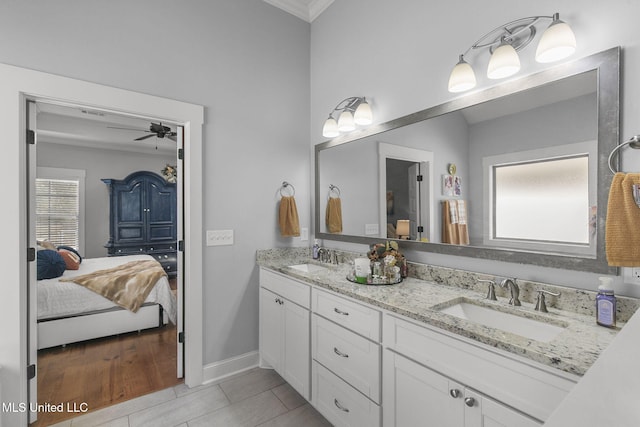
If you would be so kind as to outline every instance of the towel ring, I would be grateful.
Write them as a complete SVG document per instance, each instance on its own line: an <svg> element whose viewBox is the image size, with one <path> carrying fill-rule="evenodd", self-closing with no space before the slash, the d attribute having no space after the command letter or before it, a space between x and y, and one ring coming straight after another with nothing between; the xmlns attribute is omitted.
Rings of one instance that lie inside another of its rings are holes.
<svg viewBox="0 0 640 427"><path fill-rule="evenodd" d="M340 197L341 193L339 188L336 186L332 184L330 184L329 187L329 192L328 197L331 197L332 193L337 194L337 197Z"/></svg>
<svg viewBox="0 0 640 427"><path fill-rule="evenodd" d="M608 165L610 170L614 175L617 171L613 168L612 163L613 157L616 152L623 147L627 145L634 149L640 149L640 135L635 135L625 142L615 147L611 152L608 158Z"/></svg>
<svg viewBox="0 0 640 427"><path fill-rule="evenodd" d="M284 196L283 192L282 194L283 189L288 188L286 187L291 187L292 190L292 194L289 196L295 196L295 187L291 184L285 181L283 181L282 185L279 191L281 196Z"/></svg>

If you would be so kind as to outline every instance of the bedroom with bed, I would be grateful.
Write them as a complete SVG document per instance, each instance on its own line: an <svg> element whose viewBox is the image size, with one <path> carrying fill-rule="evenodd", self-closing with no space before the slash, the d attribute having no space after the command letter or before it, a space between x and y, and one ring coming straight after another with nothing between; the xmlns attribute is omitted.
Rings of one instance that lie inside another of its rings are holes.
<svg viewBox="0 0 640 427"><path fill-rule="evenodd" d="M176 329L178 310L177 216L176 167L175 132L163 124L166 138L160 138L152 124L141 119L110 117L92 117L71 108L39 104L36 184L37 288L38 401L61 402L78 398L78 384L85 384L85 400L92 400L91 409L109 405L179 383ZM118 383L133 375L118 370L135 370L137 377L131 380L146 385L133 391L131 385ZM46 425L63 419L39 419L38 425ZM148 378L140 378L150 367L154 367ZM78 360L83 360L83 369L77 369ZM142 137L133 130L142 130ZM64 385L73 384L73 391Z"/></svg>

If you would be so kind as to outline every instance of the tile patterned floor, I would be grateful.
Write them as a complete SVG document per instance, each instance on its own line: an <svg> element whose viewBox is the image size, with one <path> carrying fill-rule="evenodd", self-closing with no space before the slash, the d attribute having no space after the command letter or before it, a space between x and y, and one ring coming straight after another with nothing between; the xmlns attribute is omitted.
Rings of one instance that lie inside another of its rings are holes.
<svg viewBox="0 0 640 427"><path fill-rule="evenodd" d="M228 427L320 427L332 425L273 370L255 368L218 383L201 386L190 389L184 385L180 385L105 408L54 425L54 427L191 427L213 426Z"/></svg>

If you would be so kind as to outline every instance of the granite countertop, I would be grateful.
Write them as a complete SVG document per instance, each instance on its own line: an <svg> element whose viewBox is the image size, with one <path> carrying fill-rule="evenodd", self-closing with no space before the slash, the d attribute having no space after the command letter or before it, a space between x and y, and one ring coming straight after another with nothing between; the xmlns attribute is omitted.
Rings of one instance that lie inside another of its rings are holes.
<svg viewBox="0 0 640 427"><path fill-rule="evenodd" d="M498 296L499 301L490 301L476 288L458 285L453 278L446 284L410 277L395 285L359 285L346 280L349 266L345 263L339 265L323 264L326 268L308 273L288 267L295 264L314 263L309 257L308 249L290 250L267 250L258 252L258 265L281 273L316 286L353 298L360 301L470 339L529 359L571 374L582 376L611 342L624 324L619 322L617 328L611 329L598 326L593 316L564 309L559 310L549 306L549 313L534 312L534 304L523 301L521 307L509 306L504 296ZM477 305L490 306L496 310L531 318L564 327L563 331L549 342L541 342L442 313L441 309L462 301L470 302Z"/></svg>

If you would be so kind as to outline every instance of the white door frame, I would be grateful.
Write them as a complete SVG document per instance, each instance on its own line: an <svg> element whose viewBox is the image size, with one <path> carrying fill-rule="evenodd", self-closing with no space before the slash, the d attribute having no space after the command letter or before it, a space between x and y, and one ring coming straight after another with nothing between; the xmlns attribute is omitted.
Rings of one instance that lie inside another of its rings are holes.
<svg viewBox="0 0 640 427"><path fill-rule="evenodd" d="M426 224L425 229L422 235L427 237L431 241L434 235L434 217L433 188L434 154L430 151L416 149L383 142L378 142L378 156L379 162L378 166L379 188L379 209L380 237L387 238L386 176L386 161L388 158L427 164L427 170L422 172L427 182L421 185L421 215L423 220Z"/></svg>
<svg viewBox="0 0 640 427"><path fill-rule="evenodd" d="M0 111L5 159L3 174L5 185L0 187L0 199L7 208L1 210L5 244L14 248L7 256L0 257L0 266L4 274L3 296L0 300L0 321L4 325L3 342L0 348L0 378L3 402L12 402L16 405L29 402L27 380L28 343L27 338L28 320L26 315L28 276L27 250L30 245L27 238L27 215L26 190L28 186L26 156L26 99L56 101L144 117L159 118L175 121L184 127L185 133L184 143L185 147L184 160L185 248L184 271L186 287L184 295L185 313L185 384L190 387L200 385L203 381L202 230L202 129L205 109L201 106L7 65L0 63ZM2 425L27 425L28 411L16 411L0 413Z"/></svg>

